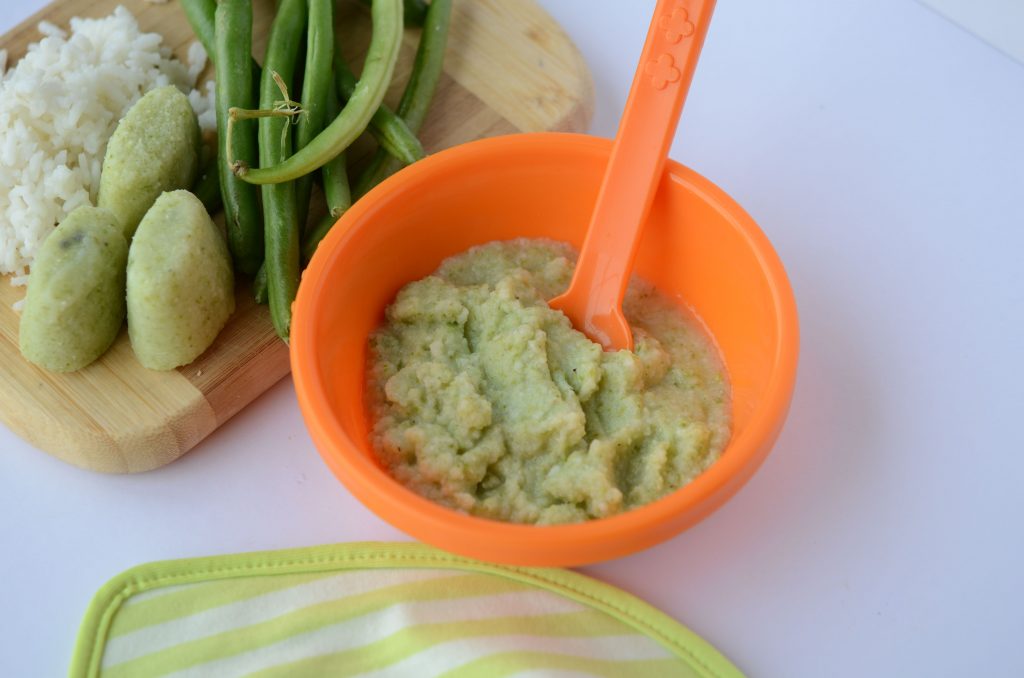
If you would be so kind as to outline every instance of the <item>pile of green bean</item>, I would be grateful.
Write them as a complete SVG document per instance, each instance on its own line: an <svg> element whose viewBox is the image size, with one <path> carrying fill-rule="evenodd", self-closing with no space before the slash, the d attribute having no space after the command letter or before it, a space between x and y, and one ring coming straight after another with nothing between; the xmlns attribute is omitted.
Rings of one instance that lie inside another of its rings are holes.
<svg viewBox="0 0 1024 678"><path fill-rule="evenodd" d="M276 331L287 342L294 300L302 268L335 221L363 194L402 166L423 158L424 150L417 136L441 76L452 0L363 0L370 6L373 32L359 79L342 57L335 35L334 0L278 0L261 69L252 58L252 0L180 0L192 27L216 67L218 158L205 172L201 183L204 203L213 208L220 201L224 210L229 246L237 271L254 277L254 292L259 303L268 303ZM396 112L381 103L393 77L405 24L424 26L412 72ZM347 148L366 132L377 142L378 150L350 188ZM323 219L306 227L314 178L320 180L328 214ZM298 76L302 46L306 49L300 82Z"/></svg>

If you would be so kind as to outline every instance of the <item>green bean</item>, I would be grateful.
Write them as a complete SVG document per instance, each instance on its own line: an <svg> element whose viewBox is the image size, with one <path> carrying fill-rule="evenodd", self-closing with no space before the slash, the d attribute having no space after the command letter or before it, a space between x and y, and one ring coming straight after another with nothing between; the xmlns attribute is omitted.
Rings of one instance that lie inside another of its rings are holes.
<svg viewBox="0 0 1024 678"><path fill-rule="evenodd" d="M183 9L196 37L202 45L210 62L216 65L216 60L215 12L217 4L216 0L180 0ZM258 91L260 80L260 65L255 59L251 59L251 67L253 82L253 89Z"/></svg>
<svg viewBox="0 0 1024 678"><path fill-rule="evenodd" d="M321 169L323 188L328 208L328 214L336 219L351 206L352 202L347 170L347 154L344 151L326 164ZM336 116L339 106L336 89L333 82L328 95L328 116Z"/></svg>
<svg viewBox="0 0 1024 678"><path fill-rule="evenodd" d="M192 189L193 194L202 202L207 211L211 216L221 209L222 205L219 171L215 160L211 160L204 168Z"/></svg>
<svg viewBox="0 0 1024 678"><path fill-rule="evenodd" d="M257 169L239 167L236 173L248 182L258 184L274 184L293 180L319 168L346 148L364 131L383 98L391 78L398 55L402 32L401 0L373 0L373 32L362 75L354 93L342 111L329 126L307 145L289 158L276 162L264 162L261 157L261 167ZM285 4L283 0L277 17L282 15ZM272 290L274 276L270 276ZM268 51L268 63L264 68L270 68Z"/></svg>
<svg viewBox="0 0 1024 678"><path fill-rule="evenodd" d="M299 229L296 205L295 185L291 180L262 187L264 214L266 255L265 259L271 319L279 336L287 342L289 336L292 304L298 287L300 262ZM260 91L260 108L266 110L273 109L277 101L283 97L282 89L290 90L298 59L298 53L306 20L306 0L281 0L270 30ZM285 159L291 147L289 118L280 116L260 117L258 133L260 161L262 165L271 166ZM283 83L281 88L275 76Z"/></svg>
<svg viewBox="0 0 1024 678"><path fill-rule="evenodd" d="M404 24L407 26L414 26L418 27L423 25L426 12L427 12L427 3L423 0L403 0L404 10ZM370 0L364 0L364 4L370 4Z"/></svg>
<svg viewBox="0 0 1024 678"><path fill-rule="evenodd" d="M268 284L265 264L260 266L259 270L253 280L252 289L253 296L256 303L262 305L268 303Z"/></svg>
<svg viewBox="0 0 1024 678"><path fill-rule="evenodd" d="M180 3L197 38L204 48L209 58L215 61L215 20L216 0L180 0Z"/></svg>
<svg viewBox="0 0 1024 678"><path fill-rule="evenodd" d="M425 119L442 75L452 8L452 0L433 0L427 11L424 27L409 82L397 109L398 114L414 131L418 131Z"/></svg>
<svg viewBox="0 0 1024 678"><path fill-rule="evenodd" d="M328 215L337 219L351 206L352 201L347 169L347 155L344 151L322 168L323 187L328 209Z"/></svg>
<svg viewBox="0 0 1024 678"><path fill-rule="evenodd" d="M381 147L404 164L410 164L425 157L425 153L419 140L402 119L389 108L382 103L371 119L368 129ZM336 82L342 98L348 100L353 94L357 84L357 79L341 56L336 50L335 61Z"/></svg>
<svg viewBox="0 0 1024 678"><path fill-rule="evenodd" d="M323 189L329 212L313 228L306 233L302 248L303 262L309 263L319 243L338 219L351 205L351 193L349 185L346 162L347 153L343 152L322 167L321 169ZM333 82L328 98L328 116L336 115L339 106L336 89Z"/></svg>
<svg viewBox="0 0 1024 678"><path fill-rule="evenodd" d="M219 0L215 14L216 107L218 134L218 164L228 243L236 269L247 275L254 275L264 259L264 235L258 193L255 187L238 179L234 174L230 162L235 161L251 163L258 157L256 124L250 120L238 120L232 124L231 134L227 134L230 108L252 109L255 102L252 80L251 54L252 32L252 0Z"/></svg>
<svg viewBox="0 0 1024 678"><path fill-rule="evenodd" d="M306 146L323 128L327 119L327 102L332 81L332 64L334 48L333 0L309 0L309 13L306 45L307 49L301 100L302 112L299 117L295 133L295 147L296 151ZM296 191L300 228L305 228L309 206L313 177L308 175L296 180Z"/></svg>
<svg viewBox="0 0 1024 678"><path fill-rule="evenodd" d="M311 260L319 244L331 229L337 221L337 218L327 214L311 229L303 243L303 259L307 263Z"/></svg>
<svg viewBox="0 0 1024 678"><path fill-rule="evenodd" d="M397 112L415 134L422 125L442 74L451 10L451 0L433 0L428 9L411 76L398 107ZM382 150L378 150L356 183L355 196L360 197L397 170L399 165Z"/></svg>
<svg viewBox="0 0 1024 678"><path fill-rule="evenodd" d="M379 144L395 157L407 164L420 160L425 156L422 146L416 137L399 117L385 105L381 104L369 123L369 130ZM207 48L211 61L216 61L212 46L214 42L213 20L215 3L211 0L181 0L198 40ZM341 97L347 101L354 93L358 80L342 59L336 57L337 80ZM253 59L252 67L257 87L260 80L261 69L258 63ZM414 25L422 25L422 19Z"/></svg>

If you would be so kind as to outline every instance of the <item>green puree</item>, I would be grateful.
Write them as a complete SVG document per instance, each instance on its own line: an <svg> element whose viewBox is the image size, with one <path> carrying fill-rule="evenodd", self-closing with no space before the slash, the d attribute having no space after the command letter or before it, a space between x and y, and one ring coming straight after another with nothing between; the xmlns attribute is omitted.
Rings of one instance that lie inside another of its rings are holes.
<svg viewBox="0 0 1024 678"><path fill-rule="evenodd" d="M387 311L385 325L372 336L368 383L374 424L371 442L396 479L431 500L474 515L522 523L564 523L608 516L653 501L689 482L717 458L729 437L729 388L713 344L670 299L642 281L633 279L623 307L634 331L635 351L607 352L572 327L564 315L549 308L545 302L569 286L576 254L569 246L541 239L490 243L447 260L432 276L405 286Z"/></svg>

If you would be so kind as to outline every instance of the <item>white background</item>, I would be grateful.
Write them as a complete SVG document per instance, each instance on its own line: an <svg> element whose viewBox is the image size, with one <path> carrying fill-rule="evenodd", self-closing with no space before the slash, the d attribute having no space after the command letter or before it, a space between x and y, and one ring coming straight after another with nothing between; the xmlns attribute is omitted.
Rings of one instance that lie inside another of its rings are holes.
<svg viewBox="0 0 1024 678"><path fill-rule="evenodd" d="M1024 63L1024 3L1019 0L920 0L989 43Z"/></svg>
<svg viewBox="0 0 1024 678"><path fill-rule="evenodd" d="M709 177L745 206L773 240L791 276L801 315L803 347L796 395L786 429L765 466L732 502L697 527L648 552L583 570L652 602L709 640L746 671L756 676L1019 675L1024 665L1024 533L1024 433L1024 283L1024 67L912 0L721 0L672 154ZM83 472L52 459L0 427L0 661L7 676L53 676L65 673L80 616L96 588L125 567L160 559L348 541L405 538L359 505L328 473L306 435L289 380L285 380L177 463L140 476L110 477ZM594 134L613 135L654 2L625 0L542 0L581 47L595 76L597 99ZM4 30L43 4L37 0L7 0L0 26Z"/></svg>

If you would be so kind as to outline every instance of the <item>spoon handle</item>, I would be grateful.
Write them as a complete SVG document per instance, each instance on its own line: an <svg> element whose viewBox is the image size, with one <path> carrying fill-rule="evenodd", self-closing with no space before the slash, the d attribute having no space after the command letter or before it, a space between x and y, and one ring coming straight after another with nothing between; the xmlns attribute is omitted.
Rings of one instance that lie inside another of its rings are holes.
<svg viewBox="0 0 1024 678"><path fill-rule="evenodd" d="M587 297L587 318L621 316L621 307L641 231L663 172L665 162L713 12L715 0L658 0L652 21L617 134L570 289L564 296Z"/></svg>

